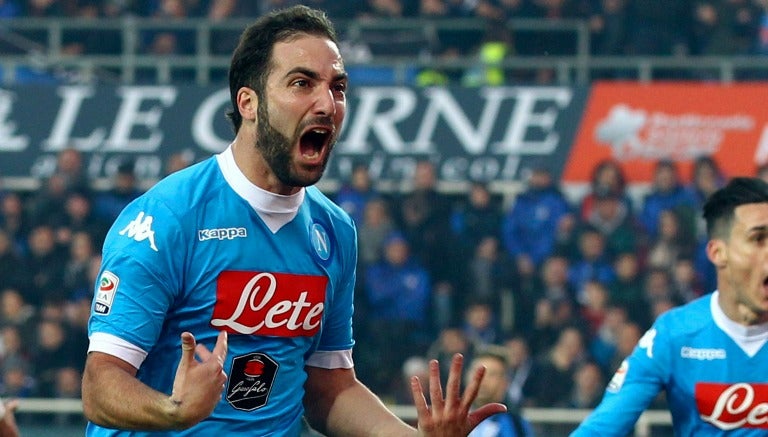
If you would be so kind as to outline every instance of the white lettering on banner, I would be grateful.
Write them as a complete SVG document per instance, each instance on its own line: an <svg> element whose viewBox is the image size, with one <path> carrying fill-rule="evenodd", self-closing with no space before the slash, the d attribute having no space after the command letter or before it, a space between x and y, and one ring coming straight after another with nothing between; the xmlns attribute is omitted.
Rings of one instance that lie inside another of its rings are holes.
<svg viewBox="0 0 768 437"><path fill-rule="evenodd" d="M636 159L663 159L690 160L700 156L714 155L723 145L724 138L730 132L748 132L755 129L756 119L750 114L718 115L709 115L698 113L669 114L657 111L649 112L641 108L634 108L622 103L614 105L604 119L598 123L595 133L595 140L611 146L613 157L621 161Z"/></svg>
<svg viewBox="0 0 768 437"><path fill-rule="evenodd" d="M215 135L213 124L214 119L222 112L222 107L230 103L230 99L229 88L225 88L216 92L204 99L193 116L192 127L192 134L194 141L204 150L211 153L218 153L224 150L232 140L230 139L223 139Z"/></svg>
<svg viewBox="0 0 768 437"><path fill-rule="evenodd" d="M178 92L174 86L126 86L118 88L116 93L121 99L113 125L108 137L108 131L103 127L96 127L87 137L73 137L73 131L84 101L95 94L94 88L86 86L61 86L56 91L63 100L58 112L49 137L43 141L43 150L48 151L60 151L67 147L73 147L82 151L93 151L103 145L105 151L154 152L159 148L163 138L160 122L163 110L173 105ZM139 125L145 127L150 134L144 139L131 138L132 130ZM156 105L145 111L140 110L142 103L148 100L159 101L161 105Z"/></svg>
<svg viewBox="0 0 768 437"><path fill-rule="evenodd" d="M433 139L440 119L444 120L464 151L471 155L479 155L490 151L501 154L529 154L544 155L552 153L560 141L559 135L554 128L560 110L572 103L573 91L566 87L494 87L483 89L478 93L485 99L477 123L473 125L466 113L448 88L429 88L422 91L428 102L412 143L405 140L396 125L414 116L418 101L415 90L410 88L376 87L365 87L357 93L359 100L337 150L343 154L369 154L373 149L367 140L369 134L375 135L383 150L391 154L430 154L439 151ZM492 134L499 121L503 101L514 99L514 109L510 114L503 138L497 142L492 142ZM534 141L530 139L531 130L537 130L543 139ZM389 107L386 111L378 111L381 106Z"/></svg>
<svg viewBox="0 0 768 437"><path fill-rule="evenodd" d="M730 430L739 428L745 425L758 426L768 424L768 403L763 402L753 405L755 394L754 388L750 384L744 383L739 383L729 387L720 394L710 415L701 415L702 420L711 423L717 427L724 430ZM722 419L726 415L732 418L728 421Z"/></svg>
<svg viewBox="0 0 768 437"><path fill-rule="evenodd" d="M212 326L225 326L243 334L252 334L262 329L273 330L284 326L287 331L311 331L319 326L324 308L324 302L318 302L313 305L307 301L308 291L302 291L296 301L284 300L272 303L272 299L277 288L277 281L274 275L267 273L261 273L256 275L247 283L242 291L236 307L233 313L225 319L214 318L210 321ZM258 323L252 326L243 324L237 321L247 310L258 312L264 309L265 313ZM265 279L269 282L265 288L258 284L261 279ZM264 293L260 296L262 289Z"/></svg>
<svg viewBox="0 0 768 437"><path fill-rule="evenodd" d="M149 239L150 246L156 253L158 249L155 244L154 233L151 227L153 222L153 217L149 215L145 215L143 211L138 214L136 218L129 223L126 227L119 232L119 235L124 235L135 240L135 241L140 242Z"/></svg>
<svg viewBox="0 0 768 437"><path fill-rule="evenodd" d="M507 181L522 177L527 157L537 154L564 158L565 137L572 133L570 125L560 128L565 111L572 106L576 91L568 87L491 87L468 90L436 87L435 88L401 87L363 87L356 89L350 100L350 109L342 129L334 160L330 162L327 178L345 178L351 171L350 163L362 155L370 159L370 170L384 180L398 181L411 177L415 161L428 157L439 167L439 179L446 181L473 179ZM17 101L8 116L9 99L0 97L0 139L22 138L29 143L0 141L0 151L15 147L39 147L35 152L13 158L13 167L6 161L7 176L47 177L55 168L55 155L64 148L73 147L85 153L85 162L90 178L110 177L121 162L135 161L139 178L152 179L163 177L162 165L170 154L189 146L195 160L223 150L231 141L223 114L229 102L229 90L219 87L185 92L183 86L106 86L68 85L55 87L58 105L48 105L37 126L50 126L50 131L12 131L16 124L2 119L33 112L37 102ZM191 122L178 127L177 120L190 118ZM26 129L32 124L21 119L18 124ZM170 114L178 109L182 114Z"/></svg>
<svg viewBox="0 0 768 437"><path fill-rule="evenodd" d="M96 128L86 137L72 137L72 133L84 100L91 97L96 93L93 86L63 86L57 88L57 94L62 98L62 102L48 138L43 141L43 150L55 152L70 147L83 151L89 151L94 150L102 144L107 132L103 127Z"/></svg>
<svg viewBox="0 0 768 437"><path fill-rule="evenodd" d="M527 154L548 155L556 149L560 139L559 134L554 127L561 109L565 108L572 102L573 92L570 88L562 87L516 87L514 88L506 88L516 100L515 108L510 114L505 135L501 142L495 143L493 147L493 152L516 154ZM544 141L529 141L527 133L534 128L539 128L544 134ZM537 105L544 102L553 102L555 107L550 105L542 112L535 112Z"/></svg>
<svg viewBox="0 0 768 437"><path fill-rule="evenodd" d="M0 151L21 151L27 149L29 142L29 137L25 135L14 135L17 127L13 121L8 120L13 111L14 93L0 89Z"/></svg>
<svg viewBox="0 0 768 437"><path fill-rule="evenodd" d="M105 151L116 151L129 150L133 152L152 152L158 149L163 139L163 133L159 126L161 117L164 109L172 106L175 101L178 92L175 86L126 86L118 88L117 94L122 97L121 105L118 111L111 133L105 144ZM135 126L144 126L149 132L149 136L144 139L131 138L131 132ZM142 103L147 100L158 100L162 106L156 105L146 111L140 111Z"/></svg>
<svg viewBox="0 0 768 437"><path fill-rule="evenodd" d="M352 154L366 154L371 152L370 144L366 141L369 131L375 133L382 147L389 152L398 154L406 152L405 143L397 128L396 124L411 117L417 104L417 99L413 90L401 87L396 88L388 87L366 87L358 91L356 95L359 99L349 126L343 142L339 141L338 150ZM376 112L382 101L392 101L391 108L386 112Z"/></svg>
<svg viewBox="0 0 768 437"><path fill-rule="evenodd" d="M486 103L483 107L477 129L473 129L472 125L456 100L448 90L439 88L431 88L424 91L425 96L430 100L425 112L415 140L416 149L435 151L431 138L436 130L438 121L440 116L444 117L448 125L466 151L473 155L483 153L485 150L498 114L504 96L500 93L483 90L482 94L486 99Z"/></svg>

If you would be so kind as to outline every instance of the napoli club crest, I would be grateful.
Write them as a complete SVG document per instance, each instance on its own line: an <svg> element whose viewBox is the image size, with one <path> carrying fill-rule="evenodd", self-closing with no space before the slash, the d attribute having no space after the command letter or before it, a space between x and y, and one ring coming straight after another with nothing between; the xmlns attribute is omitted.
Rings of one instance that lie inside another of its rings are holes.
<svg viewBox="0 0 768 437"><path fill-rule="evenodd" d="M310 237L311 243L317 257L323 261L327 261L331 255L331 247L329 235L321 224L317 223L313 223L310 230Z"/></svg>
<svg viewBox="0 0 768 437"><path fill-rule="evenodd" d="M227 387L226 399L233 408L245 411L253 411L266 405L276 377L278 365L272 358L265 354L256 352L234 358Z"/></svg>

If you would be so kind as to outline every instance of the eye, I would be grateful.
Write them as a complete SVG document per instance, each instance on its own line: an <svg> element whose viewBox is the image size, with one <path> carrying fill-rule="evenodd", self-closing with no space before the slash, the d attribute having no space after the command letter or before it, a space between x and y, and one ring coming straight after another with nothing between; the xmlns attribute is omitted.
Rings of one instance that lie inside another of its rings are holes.
<svg viewBox="0 0 768 437"><path fill-rule="evenodd" d="M347 83L345 82L339 82L335 84L334 84L332 88L335 93L339 94L343 94L346 92L347 88Z"/></svg>
<svg viewBox="0 0 768 437"><path fill-rule="evenodd" d="M299 87L301 88L305 88L310 86L310 81L306 79L302 78L303 79L297 79L293 82L293 86Z"/></svg>

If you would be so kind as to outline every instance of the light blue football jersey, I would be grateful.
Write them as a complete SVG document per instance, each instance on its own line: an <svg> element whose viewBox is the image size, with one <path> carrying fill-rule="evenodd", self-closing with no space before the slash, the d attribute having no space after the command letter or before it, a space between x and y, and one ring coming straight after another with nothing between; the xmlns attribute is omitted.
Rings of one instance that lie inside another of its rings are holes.
<svg viewBox="0 0 768 437"><path fill-rule="evenodd" d="M727 318L717 303L718 291L683 306L675 308L661 315L625 361L610 382L601 403L571 436L624 436L631 432L637 419L661 390L665 391L676 436L768 436L768 349L765 345L768 334L768 326L742 326Z"/></svg>
<svg viewBox="0 0 768 437"><path fill-rule="evenodd" d="M90 350L111 353L137 366L139 379L154 389L170 394L180 354L180 333L190 330L199 342L213 349L219 330L229 331L228 352L224 368L228 378L222 399L210 418L187 431L162 433L118 432L88 423L87 436L139 436L143 435L204 436L215 435L298 436L303 414L302 400L306 364L328 368L351 367L353 294L356 259L356 232L350 217L312 186L293 196L277 196L254 187L236 167L230 148L221 154L165 178L125 208L109 232L104 245L100 279L96 285L89 328Z"/></svg>

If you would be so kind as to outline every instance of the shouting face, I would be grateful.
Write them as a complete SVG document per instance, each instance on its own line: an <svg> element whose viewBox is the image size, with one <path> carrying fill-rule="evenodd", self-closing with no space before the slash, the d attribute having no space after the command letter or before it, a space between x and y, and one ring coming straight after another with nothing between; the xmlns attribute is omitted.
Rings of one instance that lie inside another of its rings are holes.
<svg viewBox="0 0 768 437"><path fill-rule="evenodd" d="M316 183L322 175L345 116L347 78L337 46L325 38L307 35L300 36L275 44L272 56L272 63L262 99L258 105L256 146L279 184L288 187L302 187Z"/></svg>

